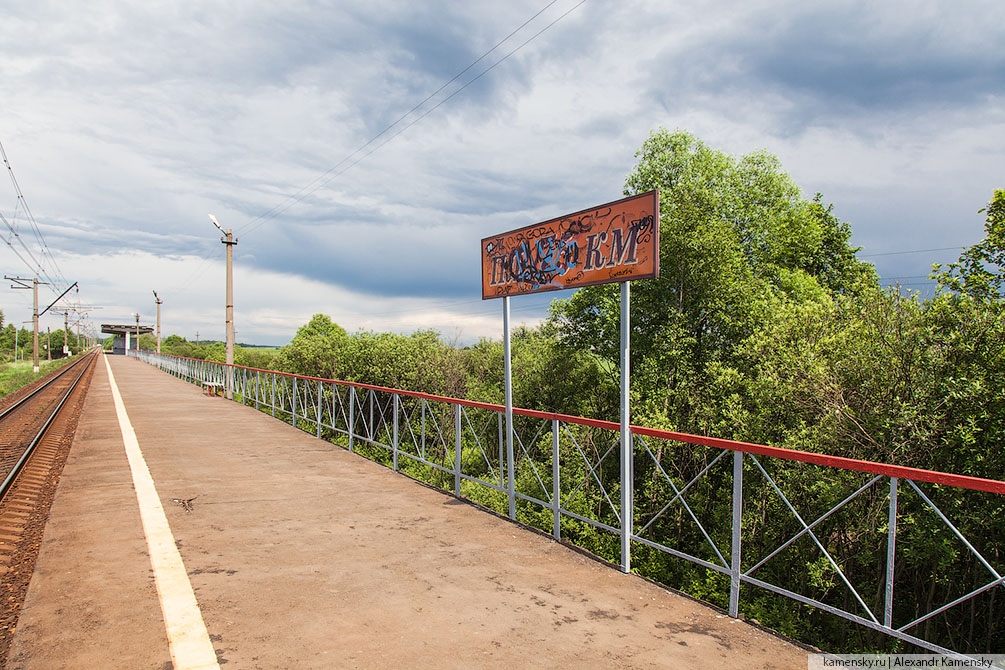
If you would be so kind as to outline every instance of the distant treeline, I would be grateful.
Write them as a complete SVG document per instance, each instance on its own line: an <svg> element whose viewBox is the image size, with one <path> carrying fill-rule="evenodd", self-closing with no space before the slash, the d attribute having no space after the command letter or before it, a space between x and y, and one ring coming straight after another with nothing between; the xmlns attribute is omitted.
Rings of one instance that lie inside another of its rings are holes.
<svg viewBox="0 0 1005 670"><path fill-rule="evenodd" d="M0 362L4 363L13 362L16 354L17 360L31 360L33 356L33 329L23 327L18 329L12 324L4 325L4 314L0 309ZM39 352L40 360L63 358L64 329L58 329L50 332L44 331L40 333L39 342ZM71 330L67 335L67 345L71 354L79 353L80 348L76 333ZM79 344L84 344L82 339Z"/></svg>

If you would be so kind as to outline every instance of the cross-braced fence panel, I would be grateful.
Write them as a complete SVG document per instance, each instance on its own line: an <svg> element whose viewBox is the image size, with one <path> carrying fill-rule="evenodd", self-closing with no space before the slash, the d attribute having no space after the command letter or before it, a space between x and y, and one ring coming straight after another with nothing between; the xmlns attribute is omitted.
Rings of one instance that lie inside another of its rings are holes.
<svg viewBox="0 0 1005 670"><path fill-rule="evenodd" d="M510 463L503 407L417 393L236 367L231 377L234 399L375 461L568 540L609 560L618 560L621 540L627 533L632 569L739 614L764 620L794 637L811 628L845 649L862 650L1002 653L1005 636L1005 524L1005 485L998 482L633 427L629 473L623 473L617 424L520 410L514 412ZM140 352L139 357L195 384L228 384L226 365ZM623 487L631 509L622 509Z"/></svg>

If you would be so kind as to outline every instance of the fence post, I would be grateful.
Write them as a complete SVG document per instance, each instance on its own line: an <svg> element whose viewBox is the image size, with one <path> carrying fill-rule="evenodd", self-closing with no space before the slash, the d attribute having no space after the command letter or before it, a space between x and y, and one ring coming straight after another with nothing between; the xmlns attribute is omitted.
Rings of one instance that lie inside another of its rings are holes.
<svg viewBox="0 0 1005 670"><path fill-rule="evenodd" d="M293 378L292 393L292 401L291 405L292 409L292 425L296 428L297 412L298 393L297 382L297 378L295 375Z"/></svg>
<svg viewBox="0 0 1005 670"><path fill-rule="evenodd" d="M372 443L375 438L374 413L374 407L375 393L373 389L368 389L369 401L369 421L367 433L368 438Z"/></svg>
<svg viewBox="0 0 1005 670"><path fill-rule="evenodd" d="M340 402L338 386L334 381L331 385L332 391L332 399L330 413L332 423L331 426L333 433L333 440L337 435L337 425L338 410L337 406Z"/></svg>
<svg viewBox="0 0 1005 670"><path fill-rule="evenodd" d="M317 431L316 435L319 439L321 436L321 424L322 402L322 382L318 379L317 386L317 398L316 407Z"/></svg>
<svg viewBox="0 0 1005 670"><path fill-rule="evenodd" d="M355 386L349 386L349 414L348 437L348 443L349 451L353 453L354 447L354 443L353 439L354 433L354 406Z"/></svg>
<svg viewBox="0 0 1005 670"><path fill-rule="evenodd" d="M498 483L501 488L505 485L503 474L504 464L504 447L503 422L503 412L497 413L498 421L498 433L499 457L498 461L499 471Z"/></svg>
<svg viewBox="0 0 1005 670"><path fill-rule="evenodd" d="M454 490L455 496L460 497L461 475L461 459L462 455L461 434L461 417L462 407L458 404L454 404L455 441L454 470Z"/></svg>
<svg viewBox="0 0 1005 670"><path fill-rule="evenodd" d="M399 436L399 424L398 409L399 397L397 393L392 394L393 404L393 434L392 439L393 461L393 467L394 471L398 471L398 458Z"/></svg>
<svg viewBox="0 0 1005 670"><path fill-rule="evenodd" d="M275 417L276 413L276 374L272 372L271 379L271 387L272 391L271 396L271 404L272 416Z"/></svg>
<svg viewBox="0 0 1005 670"><path fill-rule="evenodd" d="M255 404L256 410L260 410L261 381L261 371L256 369L255 399Z"/></svg>
<svg viewBox="0 0 1005 670"><path fill-rule="evenodd" d="M729 615L734 618L738 617L738 609L741 571L741 543L742 498L743 452L734 451L733 464L732 524L732 532Z"/></svg>
<svg viewBox="0 0 1005 670"><path fill-rule="evenodd" d="M552 471L553 484L552 489L553 521L553 535L556 540L561 540L561 525L560 474L559 451L559 421L556 419L552 419L552 458L553 462Z"/></svg>
<svg viewBox="0 0 1005 670"><path fill-rule="evenodd" d="M891 477L890 486L887 559L884 616L884 626L892 629L893 600L894 588L896 531L897 521L898 491L898 477Z"/></svg>

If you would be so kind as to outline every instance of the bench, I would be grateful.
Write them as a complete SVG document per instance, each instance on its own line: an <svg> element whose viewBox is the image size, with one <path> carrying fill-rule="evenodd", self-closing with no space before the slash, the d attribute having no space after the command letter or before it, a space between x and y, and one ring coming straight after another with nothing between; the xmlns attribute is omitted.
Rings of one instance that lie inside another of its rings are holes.
<svg viewBox="0 0 1005 670"><path fill-rule="evenodd" d="M203 381L201 384L203 389L205 390L208 397L212 397L218 395L222 395L223 384L215 382L210 382ZM219 389L220 393L217 393Z"/></svg>

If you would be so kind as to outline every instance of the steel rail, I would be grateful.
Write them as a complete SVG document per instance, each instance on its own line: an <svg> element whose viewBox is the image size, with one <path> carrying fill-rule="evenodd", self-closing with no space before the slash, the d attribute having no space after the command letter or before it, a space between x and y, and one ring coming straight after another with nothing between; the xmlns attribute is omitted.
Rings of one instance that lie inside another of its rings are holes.
<svg viewBox="0 0 1005 670"><path fill-rule="evenodd" d="M67 373L86 359L87 355L75 361L70 365L66 366L60 370L58 374L18 401L0 413L0 421L23 404L33 398L39 393L53 383L60 379Z"/></svg>
<svg viewBox="0 0 1005 670"><path fill-rule="evenodd" d="M13 485L22 470L69 397L89 368L86 364L71 384L42 427L31 442L0 486L0 500L2 500ZM74 368L80 363L85 362L89 363L94 360L95 353L87 355L72 365L67 367L64 372L55 377L18 403L18 405L30 398L36 397L37 393L56 380L62 378L65 373ZM4 412L0 417L6 416L8 412Z"/></svg>

